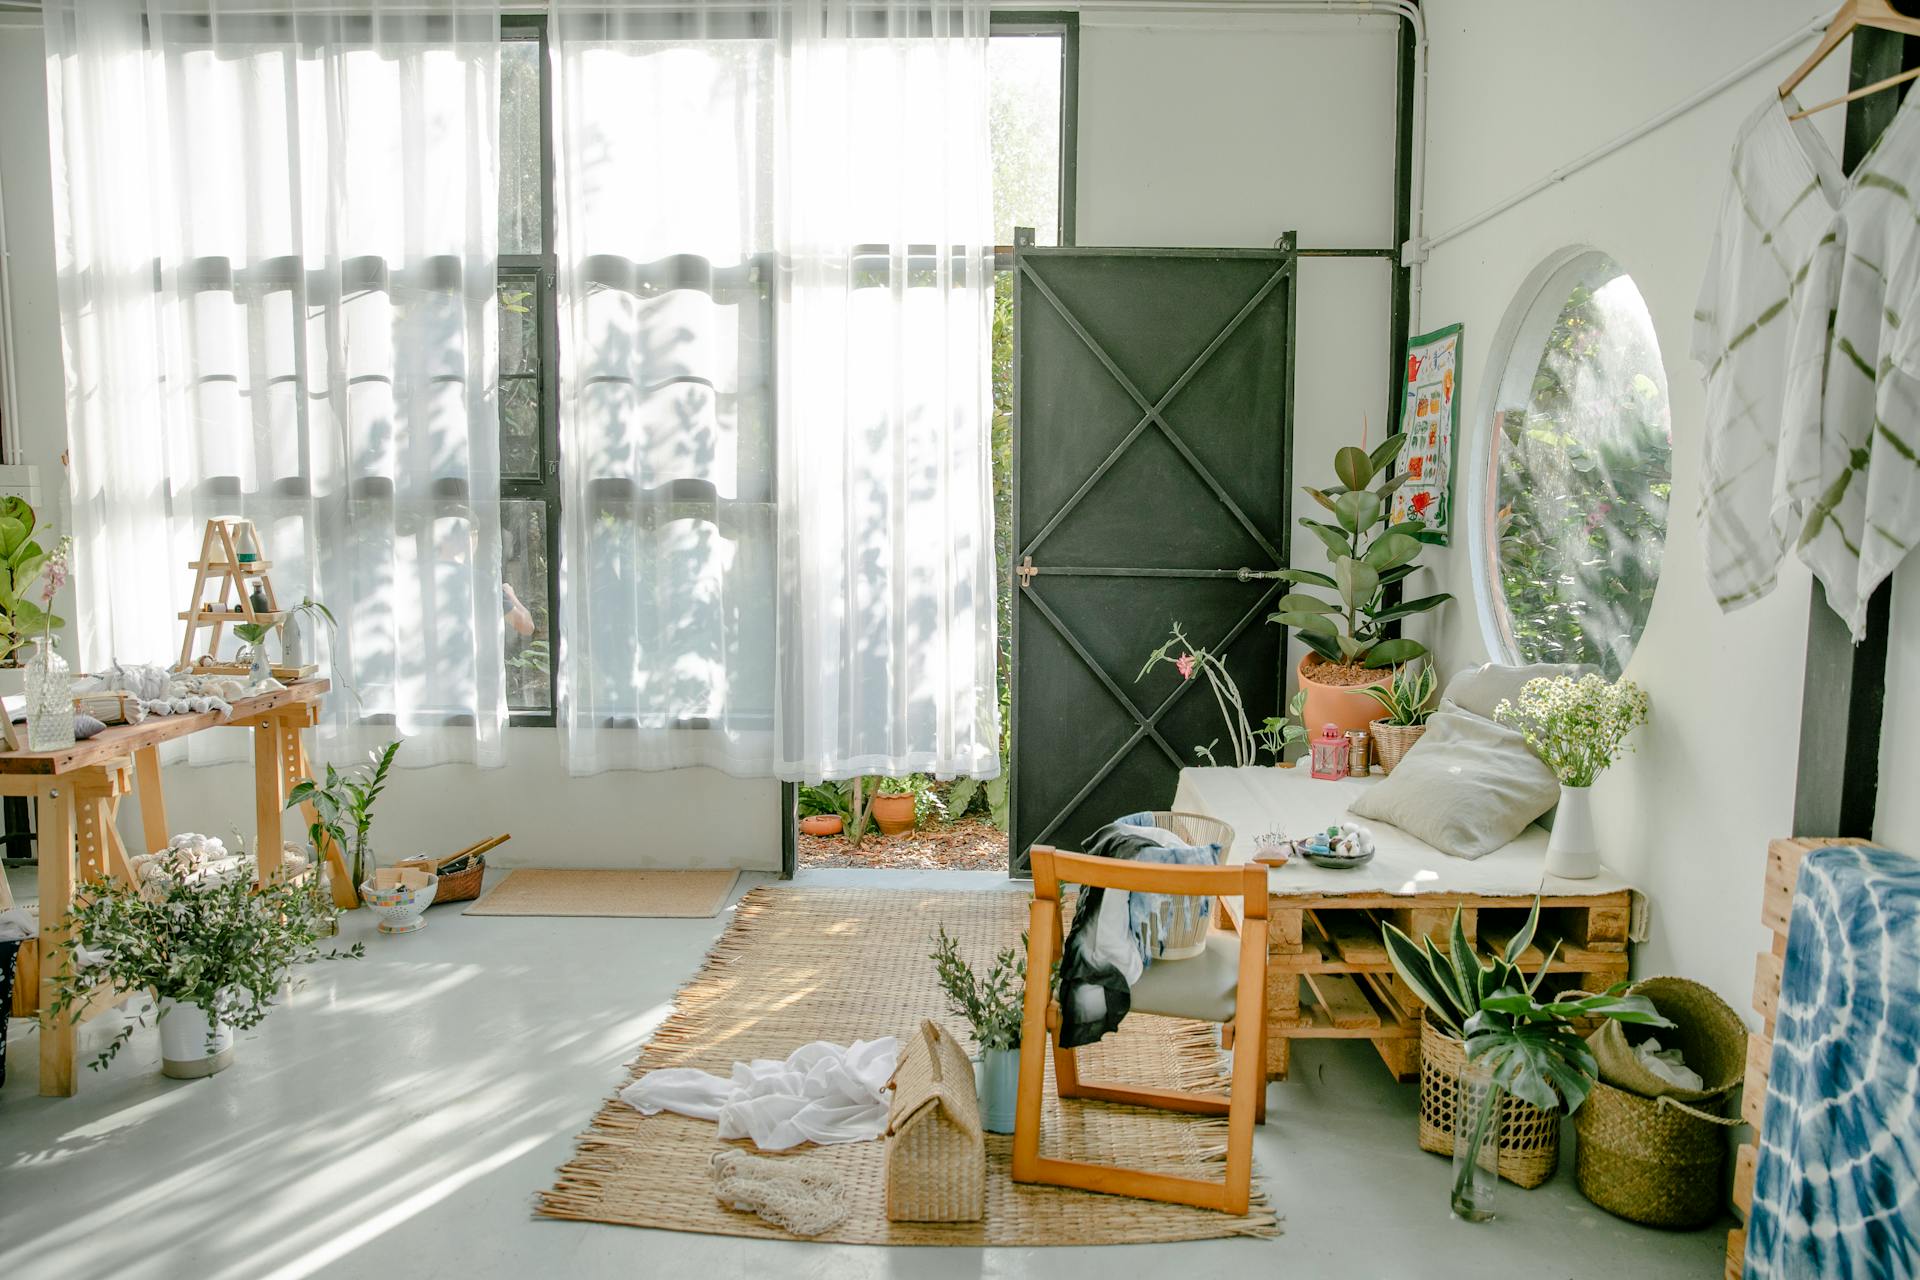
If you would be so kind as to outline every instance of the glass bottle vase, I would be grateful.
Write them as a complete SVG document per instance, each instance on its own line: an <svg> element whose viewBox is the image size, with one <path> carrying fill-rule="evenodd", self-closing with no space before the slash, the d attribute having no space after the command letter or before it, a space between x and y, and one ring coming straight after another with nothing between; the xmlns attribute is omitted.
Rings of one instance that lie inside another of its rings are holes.
<svg viewBox="0 0 1920 1280"><path fill-rule="evenodd" d="M70 668L53 647L50 637L32 638L33 652L26 667L25 688L28 750L51 751L71 747L75 742L74 707L72 697Z"/></svg>
<svg viewBox="0 0 1920 1280"><path fill-rule="evenodd" d="M1498 1183L1497 1158L1505 1091L1493 1082L1491 1069L1471 1060L1464 1065L1457 1087L1453 1133L1454 1142L1450 1204L1454 1216L1469 1222L1484 1222L1494 1218L1494 1193Z"/></svg>

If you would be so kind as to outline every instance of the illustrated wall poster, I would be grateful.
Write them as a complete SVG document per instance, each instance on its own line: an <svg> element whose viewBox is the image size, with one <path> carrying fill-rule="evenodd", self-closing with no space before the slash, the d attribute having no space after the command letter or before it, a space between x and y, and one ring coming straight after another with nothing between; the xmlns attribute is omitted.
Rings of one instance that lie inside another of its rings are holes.
<svg viewBox="0 0 1920 1280"><path fill-rule="evenodd" d="M1459 375L1458 360L1462 325L1455 324L1408 340L1401 428L1407 437L1398 456L1397 470L1409 477L1391 498L1389 525L1413 518L1424 520L1428 529L1439 535L1440 544L1445 546L1451 531L1453 476L1457 456Z"/></svg>

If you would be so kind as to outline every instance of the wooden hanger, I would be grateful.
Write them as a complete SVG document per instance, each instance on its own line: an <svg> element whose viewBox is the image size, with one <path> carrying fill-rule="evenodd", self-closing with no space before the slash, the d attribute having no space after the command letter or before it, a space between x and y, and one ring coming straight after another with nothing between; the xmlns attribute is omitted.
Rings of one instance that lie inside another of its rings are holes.
<svg viewBox="0 0 1920 1280"><path fill-rule="evenodd" d="M1813 52L1779 87L1779 96L1786 98L1846 38L1859 28L1868 27L1909 35L1920 35L1920 17L1910 17L1895 10L1889 0L1846 0L1830 21L1821 41ZM1798 120L1825 109L1871 95L1898 84L1920 77L1920 67L1892 76L1790 115L1789 119Z"/></svg>

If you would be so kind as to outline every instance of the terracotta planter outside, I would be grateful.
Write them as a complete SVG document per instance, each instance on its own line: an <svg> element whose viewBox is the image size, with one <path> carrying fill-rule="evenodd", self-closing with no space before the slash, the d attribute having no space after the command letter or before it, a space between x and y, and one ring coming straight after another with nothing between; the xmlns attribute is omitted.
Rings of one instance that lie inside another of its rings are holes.
<svg viewBox="0 0 1920 1280"><path fill-rule="evenodd" d="M836 814L806 816L799 821L799 829L802 834L813 836L831 836L840 834L843 828L842 818Z"/></svg>
<svg viewBox="0 0 1920 1280"><path fill-rule="evenodd" d="M1364 686L1343 686L1322 684L1315 681L1310 673L1325 661L1310 651L1302 659L1297 669L1298 685L1308 693L1302 718L1309 735L1318 735L1324 725L1334 723L1343 733L1355 730L1368 731L1372 721L1381 716L1380 704L1360 691ZM1368 683L1374 686L1385 686L1392 680L1393 668L1382 668L1378 678Z"/></svg>
<svg viewBox="0 0 1920 1280"><path fill-rule="evenodd" d="M882 793L874 796L871 805L871 815L884 835L899 835L912 830L915 825L915 796L911 794L890 794Z"/></svg>

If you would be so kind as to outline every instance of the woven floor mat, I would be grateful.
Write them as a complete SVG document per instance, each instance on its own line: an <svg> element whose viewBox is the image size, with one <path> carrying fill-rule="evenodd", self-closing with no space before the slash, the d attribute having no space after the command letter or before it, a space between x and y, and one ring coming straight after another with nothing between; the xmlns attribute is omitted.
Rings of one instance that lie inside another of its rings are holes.
<svg viewBox="0 0 1920 1280"><path fill-rule="evenodd" d="M1010 892L761 887L749 892L697 977L676 996L674 1011L620 1083L662 1067L695 1067L725 1075L737 1059L780 1058L812 1039L841 1043L888 1034L906 1037L924 1016L935 1017L972 1045L945 1007L928 954L939 923L961 940L962 953L981 971L997 947L1019 944L1028 899ZM816 1239L849 1243L1037 1246L1168 1241L1279 1234L1277 1220L1259 1189L1247 1216L1011 1182L1010 1138L988 1135L987 1219L967 1224L889 1223L885 1217L883 1145L868 1142L808 1150L793 1156L841 1175L852 1210L845 1221ZM714 1124L668 1114L644 1117L615 1098L607 1102L537 1207L546 1216L751 1237L795 1238L753 1215L726 1209L713 1196L706 1165L721 1144ZM1222 1172L1226 1120L1054 1097L1050 1062L1042 1153L1214 1179ZM1102 1044L1081 1051L1083 1078L1202 1088L1224 1080L1225 1062L1209 1025L1135 1014Z"/></svg>
<svg viewBox="0 0 1920 1280"><path fill-rule="evenodd" d="M726 905L739 874L733 870L582 870L522 868L514 870L462 914L473 916L517 916L683 918L713 917Z"/></svg>

